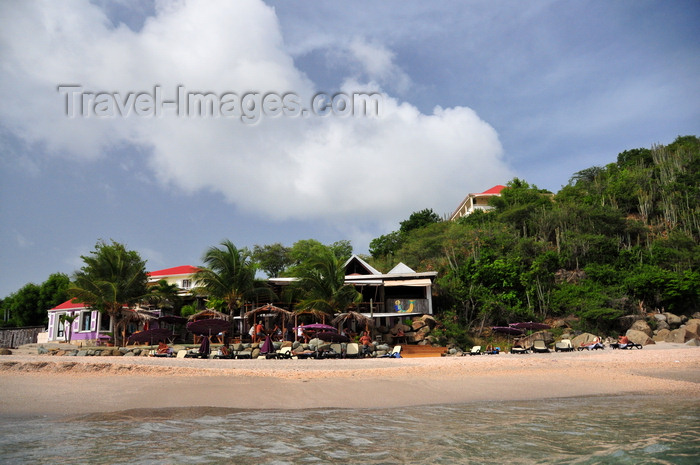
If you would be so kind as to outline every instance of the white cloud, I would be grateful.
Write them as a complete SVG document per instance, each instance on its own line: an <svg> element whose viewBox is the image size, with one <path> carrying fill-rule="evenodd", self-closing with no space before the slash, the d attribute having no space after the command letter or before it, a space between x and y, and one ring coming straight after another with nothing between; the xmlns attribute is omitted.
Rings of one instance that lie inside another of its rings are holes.
<svg viewBox="0 0 700 465"><path fill-rule="evenodd" d="M384 94L382 118L325 117L267 118L252 126L232 118L178 118L166 111L161 118L66 118L62 111L62 96L56 91L57 84L80 84L86 89L121 93L153 90L153 85L161 85L166 98L174 97L177 84L191 90L244 93L252 91L295 92L306 105L315 91L314 84L298 69L285 47L274 10L258 1L157 3L157 16L148 19L137 33L122 25L114 29L99 7L82 0L46 4L24 2L0 7L0 64L6 75L0 83L0 122L27 142L45 144L47 152L88 159L98 157L116 144L134 144L148 149L148 164L158 181L192 193L204 189L219 193L240 208L273 218L382 221L403 219L414 210L430 206L440 213L451 211L467 191L475 191L507 180L512 174L503 161L497 132L468 107L436 108L432 114L423 114L410 104ZM359 38L348 47L372 83L356 82L349 75L342 92L381 91L382 81L403 79L406 87L411 81L393 62L392 52L382 45Z"/></svg>

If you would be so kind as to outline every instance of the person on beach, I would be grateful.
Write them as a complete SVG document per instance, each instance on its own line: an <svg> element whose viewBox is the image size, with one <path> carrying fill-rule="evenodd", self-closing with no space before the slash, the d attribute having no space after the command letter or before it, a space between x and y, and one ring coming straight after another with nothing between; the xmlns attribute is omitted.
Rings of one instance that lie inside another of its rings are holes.
<svg viewBox="0 0 700 465"><path fill-rule="evenodd" d="M158 347L156 351L157 354L162 355L170 355L172 354L172 350L164 341L160 341Z"/></svg>
<svg viewBox="0 0 700 465"><path fill-rule="evenodd" d="M367 356L370 355L371 349L371 345L372 341L367 331L365 331L362 336L361 336L359 341L362 346L362 352L363 356Z"/></svg>
<svg viewBox="0 0 700 465"><path fill-rule="evenodd" d="M256 340L253 342L259 342L263 340L264 340L265 336L264 327L262 323L262 321L259 321L257 325L255 327L255 332Z"/></svg>

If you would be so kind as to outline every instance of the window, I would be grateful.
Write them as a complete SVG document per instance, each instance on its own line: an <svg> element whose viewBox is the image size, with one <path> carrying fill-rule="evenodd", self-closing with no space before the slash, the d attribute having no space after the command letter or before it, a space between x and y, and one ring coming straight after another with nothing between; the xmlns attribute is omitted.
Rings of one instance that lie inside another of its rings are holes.
<svg viewBox="0 0 700 465"><path fill-rule="evenodd" d="M91 325L92 313L93 312L90 311L86 312L81 312L80 321L80 325L81 331L90 331L91 329Z"/></svg>
<svg viewBox="0 0 700 465"><path fill-rule="evenodd" d="M56 317L58 321L57 332L56 336L58 337L56 338L63 338L65 334L65 326L64 321L61 321L60 316L62 315L56 314Z"/></svg>
<svg viewBox="0 0 700 465"><path fill-rule="evenodd" d="M191 280L189 279L183 279L182 282L182 286L180 286L184 289L189 289L191 286Z"/></svg>
<svg viewBox="0 0 700 465"><path fill-rule="evenodd" d="M111 331L111 324L110 326L111 317L107 315L103 314L101 314L98 319L99 323L99 330L103 332L107 332Z"/></svg>

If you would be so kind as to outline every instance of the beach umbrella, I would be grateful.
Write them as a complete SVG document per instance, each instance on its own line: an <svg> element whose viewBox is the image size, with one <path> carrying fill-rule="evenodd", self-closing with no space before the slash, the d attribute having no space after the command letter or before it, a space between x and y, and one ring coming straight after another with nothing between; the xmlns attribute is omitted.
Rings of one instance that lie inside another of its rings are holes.
<svg viewBox="0 0 700 465"><path fill-rule="evenodd" d="M151 345L162 340L170 340L173 336L172 330L165 328L156 328L135 333L129 336L127 343L148 343Z"/></svg>
<svg viewBox="0 0 700 465"><path fill-rule="evenodd" d="M304 324L303 329L308 330L312 330L326 332L337 332L337 328L333 326L327 325L325 324L315 323L313 324L305 325ZM295 327L296 330L299 327Z"/></svg>
<svg viewBox="0 0 700 465"><path fill-rule="evenodd" d="M344 313L339 314L336 318L332 320L332 324L338 326L343 326L350 321L355 321L359 326L364 326L366 331L368 331L370 326L374 327L374 320L358 312L353 311L349 311Z"/></svg>
<svg viewBox="0 0 700 465"><path fill-rule="evenodd" d="M267 335L263 344L260 349L260 353L265 354L274 352L274 346L271 339L270 335Z"/></svg>
<svg viewBox="0 0 700 465"><path fill-rule="evenodd" d="M336 332L320 332L315 336L319 339L325 342L331 342L336 343L349 342L349 338Z"/></svg>
<svg viewBox="0 0 700 465"><path fill-rule="evenodd" d="M256 319L255 317L259 314L272 314L280 318L281 318L282 328L282 334L286 334L286 323L291 321L294 315L291 311L278 307L269 303L265 305L254 309L249 311L244 314L244 318L248 319L253 325Z"/></svg>
<svg viewBox="0 0 700 465"><path fill-rule="evenodd" d="M221 319L204 319L202 320L195 321L187 323L187 331L194 334L204 336L210 336L213 334L223 333L229 331L231 323L228 321Z"/></svg>
<svg viewBox="0 0 700 465"><path fill-rule="evenodd" d="M211 351L209 339L208 337L203 337L200 346L199 351L199 355L203 357L208 357Z"/></svg>
<svg viewBox="0 0 700 465"><path fill-rule="evenodd" d="M550 329L550 325L543 323L534 322L530 321L530 322L513 323L509 326L519 329L524 330L535 330Z"/></svg>
<svg viewBox="0 0 700 465"><path fill-rule="evenodd" d="M228 320L230 319L229 315L217 311L213 309L205 309L188 317L188 321L198 321L204 319L219 319Z"/></svg>
<svg viewBox="0 0 700 465"><path fill-rule="evenodd" d="M493 332L497 332L510 335L521 335L525 332L523 330L512 326L496 326L491 328Z"/></svg>
<svg viewBox="0 0 700 465"><path fill-rule="evenodd" d="M157 318L157 322L162 322L168 324L183 324L187 323L188 319L184 317L173 315L164 315L162 316Z"/></svg>

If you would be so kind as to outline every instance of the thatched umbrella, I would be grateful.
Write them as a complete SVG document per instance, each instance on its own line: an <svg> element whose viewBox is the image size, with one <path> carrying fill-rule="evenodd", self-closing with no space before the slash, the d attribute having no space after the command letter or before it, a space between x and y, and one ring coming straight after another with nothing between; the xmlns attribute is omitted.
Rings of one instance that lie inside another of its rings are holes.
<svg viewBox="0 0 700 465"><path fill-rule="evenodd" d="M294 311L294 322L296 330L294 331L295 337L295 342L299 336L298 331L299 325L298 321L298 317L302 315L312 315L316 320L320 319L325 325L325 318L329 315L324 312L318 310L312 309L304 309L306 310Z"/></svg>
<svg viewBox="0 0 700 465"><path fill-rule="evenodd" d="M336 326L340 326L344 325L350 321L355 321L359 325L365 327L365 331L369 331L369 327L374 327L374 320L358 312L352 311L348 311L340 314L335 318L333 319L332 324Z"/></svg>
<svg viewBox="0 0 700 465"><path fill-rule="evenodd" d="M213 309L206 309L188 317L188 321L196 321L204 319L209 319L213 318L226 320L227 322L230 318L229 315L219 312Z"/></svg>
<svg viewBox="0 0 700 465"><path fill-rule="evenodd" d="M123 307L120 311L120 319L116 328L115 329L115 333L121 326L122 337L122 341L126 342L126 330L127 324L132 322L139 323L144 323L156 319L155 315L147 311L139 309L134 309Z"/></svg>
<svg viewBox="0 0 700 465"><path fill-rule="evenodd" d="M274 314L282 319L282 334L286 334L286 323L292 320L294 314L288 310L278 307L272 305L269 303L267 304L249 311L244 314L244 318L249 319L253 325L258 314Z"/></svg>

